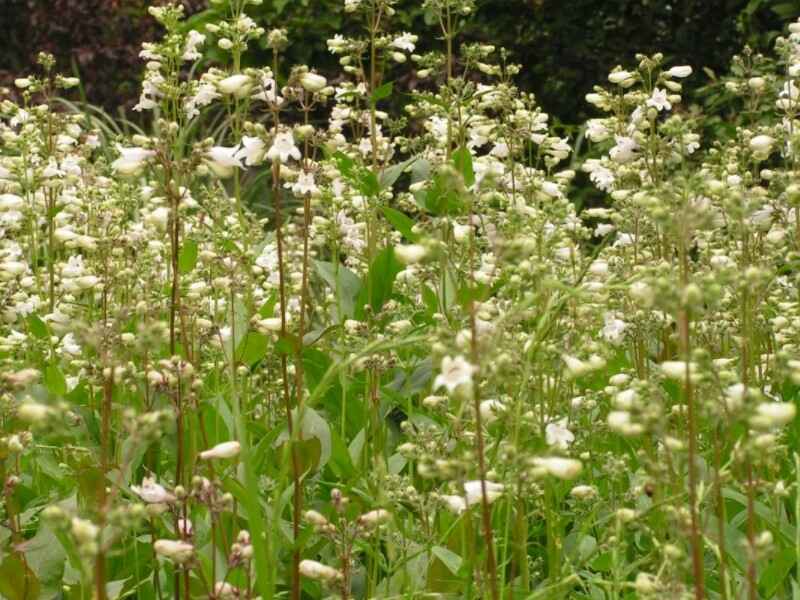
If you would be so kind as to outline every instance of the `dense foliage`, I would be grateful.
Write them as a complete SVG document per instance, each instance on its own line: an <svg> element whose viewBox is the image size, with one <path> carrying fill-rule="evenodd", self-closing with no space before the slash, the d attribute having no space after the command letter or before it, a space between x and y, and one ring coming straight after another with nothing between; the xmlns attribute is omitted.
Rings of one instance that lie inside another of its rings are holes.
<svg viewBox="0 0 800 600"><path fill-rule="evenodd" d="M800 93L800 21L791 22L766 55L745 46L702 92L705 104L686 107L683 93L698 71L661 53L637 54L610 67L582 99L590 119L569 138L523 86L527 69L496 44L471 39L481 14L474 0L427 0L405 13L401 0L344 0L334 11L343 22L324 44L338 66L335 73L293 60L292 30L263 28L253 16L289 7L252 0L215 0L211 9L191 15L178 3L148 9L163 33L142 46L143 76L134 105L140 129L79 104L80 79L59 73L54 56L44 51L0 103L0 596L12 600L363 598L677 599L796 598L800 593ZM572 183L580 173L596 190L598 205L577 203ZM590 147L576 158L573 143Z"/></svg>
<svg viewBox="0 0 800 600"><path fill-rule="evenodd" d="M542 105L561 122L576 126L587 117L586 107L580 100L594 82L601 79L608 65L619 64L638 52L651 54L657 51L691 62L697 71L704 66L716 72L724 71L736 49L747 43L758 49L766 49L780 29L782 20L800 16L800 6L780 0L683 0L676 2L621 0L483 0L476 6L476 18L466 25L461 38L508 48L512 59L527 65L518 82L523 88L535 92ZM146 15L147 0L50 0L0 0L0 19L7 34L0 42L0 82L10 82L42 49L54 54L62 71L80 76L86 89L86 99L115 115L120 105L129 109L135 102L139 69L136 60L141 42L152 38L157 23ZM334 0L273 0L247 10L260 25L269 27L279 23L288 30L304 32L285 51L292 64L313 64L326 75L337 73L337 61L327 52L326 41L332 32L352 30L354 26L345 16L341 2ZM398 18L406 30L423 30L431 21L417 0L404 0L398 4ZM217 18L222 10L214 5L204 10L207 0L183 0L187 15L198 13L195 21ZM266 47L263 41L249 46L248 57L254 65L263 62ZM437 46L436 34L421 38L419 48L428 50ZM212 61L220 57L213 50L207 57ZM693 88L705 82L701 77L689 87Z"/></svg>

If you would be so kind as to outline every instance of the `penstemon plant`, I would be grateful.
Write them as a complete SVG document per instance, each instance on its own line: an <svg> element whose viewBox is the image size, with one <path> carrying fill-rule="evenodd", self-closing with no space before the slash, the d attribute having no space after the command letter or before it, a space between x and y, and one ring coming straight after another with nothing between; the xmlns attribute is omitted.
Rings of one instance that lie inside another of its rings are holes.
<svg viewBox="0 0 800 600"><path fill-rule="evenodd" d="M726 129L683 100L683 82L694 70L655 54L615 68L585 99L599 113L581 129L590 146L580 156L532 95L513 84L521 69L501 47L462 42L459 33L476 8L474 0L427 0L421 4L432 32L403 32L396 0L344 0L353 36L336 33L327 43L342 72L322 74L311 66L286 64L286 51L303 33L263 27L250 15L261 0L216 0L211 19L186 19L177 2L150 9L165 34L142 48L144 71L138 110L149 125L132 134L68 98L80 81L54 73L54 57L40 54L36 73L15 80L17 101L4 89L0 112L0 598L47 599L456 598L676 598L786 598L800 595L800 442L796 407L800 391L800 190L797 154L800 150L800 21L775 42L774 58L745 49L715 86L734 116ZM597 190L598 203L584 208L572 199L580 169ZM252 66L247 49L257 43L271 52L271 64ZM422 34L439 40L439 50L416 53ZM410 71L416 86L400 90Z"/></svg>

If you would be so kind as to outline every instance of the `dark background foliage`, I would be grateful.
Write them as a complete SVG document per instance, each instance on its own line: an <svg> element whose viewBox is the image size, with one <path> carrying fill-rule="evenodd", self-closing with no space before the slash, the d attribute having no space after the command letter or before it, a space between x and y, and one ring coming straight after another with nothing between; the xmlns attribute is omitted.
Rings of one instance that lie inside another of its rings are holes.
<svg viewBox="0 0 800 600"><path fill-rule="evenodd" d="M610 68L619 63L631 64L636 53L663 52L671 63L691 64L699 73L704 66L716 72L725 71L732 55L746 43L765 49L789 19L800 15L800 2L775 0L479 0L477 13L461 39L484 41L510 49L513 59L526 65L518 83L536 93L545 109L564 123L580 123L588 114L583 97L596 82L602 82ZM137 57L141 42L158 36L155 25L146 12L149 0L0 0L0 22L4 34L0 42L0 81L7 84L28 69L40 49L55 53L63 72L80 73L88 100L112 111L132 106L138 93L137 84L143 66ZM290 62L312 64L328 75L337 71L335 59L326 51L325 39L353 27L342 11L343 0L265 0L262 6L253 9L252 14L264 27L285 27L291 32ZM435 26L427 23L419 0L402 0L398 12L403 27L421 34L420 49L440 47ZM204 0L184 0L192 25L200 27L211 11ZM254 64L266 60L265 51L255 48L249 58ZM702 85L702 75L694 80Z"/></svg>

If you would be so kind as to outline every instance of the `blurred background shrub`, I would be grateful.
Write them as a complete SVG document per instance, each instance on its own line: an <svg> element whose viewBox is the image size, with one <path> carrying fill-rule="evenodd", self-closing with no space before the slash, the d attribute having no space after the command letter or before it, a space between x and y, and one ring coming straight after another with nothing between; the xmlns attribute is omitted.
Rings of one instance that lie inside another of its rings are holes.
<svg viewBox="0 0 800 600"><path fill-rule="evenodd" d="M800 2L781 0L481 0L477 14L463 38L472 41L482 41L509 48L513 60L526 65L519 79L522 88L534 91L547 112L566 125L582 123L591 111L583 99L594 83L604 81L610 68L619 63L632 63L634 54L662 51L671 62L692 64L697 74L692 85L699 86L710 82L702 67L718 72L727 70L732 54L748 43L757 49L764 48L781 32L787 20L800 16ZM115 114L120 106L127 112L135 102L142 64L138 57L141 42L157 37L154 23L147 15L148 0L0 0L0 20L5 34L0 40L0 83L7 85L31 66L38 51L47 50L58 58L62 72L78 73L84 82L86 99ZM266 0L250 13L266 28L283 27L290 31L292 45L288 52L289 63L306 63L331 76L338 70L335 58L326 51L326 39L352 25L343 14L343 0ZM440 46L435 25L427 24L420 0L402 0L397 12L404 28L421 34L421 51ZM200 27L218 8L208 8L207 0L184 0L191 26ZM247 60L262 64L268 57L264 50L254 49ZM216 57L212 48L206 58L213 62ZM413 73L405 83L414 86Z"/></svg>

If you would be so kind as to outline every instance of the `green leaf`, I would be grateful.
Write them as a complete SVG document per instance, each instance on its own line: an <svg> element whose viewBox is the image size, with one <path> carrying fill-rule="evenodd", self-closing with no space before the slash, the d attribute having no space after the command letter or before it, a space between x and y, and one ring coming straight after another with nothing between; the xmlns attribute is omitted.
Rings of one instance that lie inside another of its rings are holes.
<svg viewBox="0 0 800 600"><path fill-rule="evenodd" d="M36 576L18 553L7 555L0 566L0 595L7 600L35 600L39 597L40 589L40 584Z"/></svg>
<svg viewBox="0 0 800 600"><path fill-rule="evenodd" d="M320 413L309 407L304 407L302 422L300 428L303 440L296 440L297 448L304 459L304 467L309 468L323 468L332 455L332 442L330 426ZM284 429L274 442L274 447L280 447L289 440L288 429ZM297 409L293 409L293 416L296 424L298 420Z"/></svg>
<svg viewBox="0 0 800 600"><path fill-rule="evenodd" d="M358 466L361 464L362 453L366 439L366 433L363 427L353 439L348 447L348 452L353 465Z"/></svg>
<svg viewBox="0 0 800 600"><path fill-rule="evenodd" d="M491 289L488 285L476 282L474 286L467 283L460 288L457 293L457 299L459 303L463 308L467 308L472 302L480 302L484 301L489 297Z"/></svg>
<svg viewBox="0 0 800 600"><path fill-rule="evenodd" d="M53 364L49 364L45 369L44 378L45 385L48 391L55 396L64 396L67 391L67 385L65 377L57 365Z"/></svg>
<svg viewBox="0 0 800 600"><path fill-rule="evenodd" d="M432 315L439 311L438 298L435 291L431 287L427 285L423 285L421 293L422 293L422 299L425 305L428 315Z"/></svg>
<svg viewBox="0 0 800 600"><path fill-rule="evenodd" d="M409 217L403 213L395 209L384 206L381 209L387 220L401 233L410 241L415 242L421 237L413 232L414 221Z"/></svg>
<svg viewBox="0 0 800 600"><path fill-rule="evenodd" d="M475 175L471 153L468 148L462 146L453 153L453 162L455 167L462 176L466 187L472 186L475 182Z"/></svg>
<svg viewBox="0 0 800 600"><path fill-rule="evenodd" d="M438 216L455 214L459 211L463 204L458 193L454 188L452 181L447 181L442 175L437 173L433 176L431 185L425 190L424 195L415 196L418 204L424 209L433 214Z"/></svg>
<svg viewBox="0 0 800 600"><path fill-rule="evenodd" d="M180 250L178 260L178 269L181 274L188 274L195 268L198 258L198 246L197 242L191 239L184 240L184 243Z"/></svg>
<svg viewBox="0 0 800 600"><path fill-rule="evenodd" d="M380 172L379 181L381 189L390 189L400 176L412 165L418 160L418 157L413 157L403 162L395 165L393 165Z"/></svg>
<svg viewBox="0 0 800 600"><path fill-rule="evenodd" d="M241 300L236 299L233 305L233 312L228 311L228 325L231 329L231 336L223 342L223 348L226 354L229 358L233 358L235 353L246 338L249 328L249 319L245 305Z"/></svg>
<svg viewBox="0 0 800 600"><path fill-rule="evenodd" d="M249 331L244 340L238 349L238 361L252 367L266 356L269 344L269 339L264 335L258 332Z"/></svg>
<svg viewBox="0 0 800 600"><path fill-rule="evenodd" d="M287 333L287 335L278 339L275 345L276 350L281 354L290 355L296 352L297 345L297 341L295 337Z"/></svg>
<svg viewBox="0 0 800 600"><path fill-rule="evenodd" d="M131 578L127 578L122 580L113 581L106 583L106 592L108 600L115 600L119 598L127 582Z"/></svg>
<svg viewBox="0 0 800 600"><path fill-rule="evenodd" d="M25 552L27 564L35 574L42 587L41 596L54 597L61 591L61 582L65 567L66 553L51 529L41 525L34 537L25 543Z"/></svg>
<svg viewBox="0 0 800 600"><path fill-rule="evenodd" d="M381 190L378 178L372 171L356 164L354 160L338 150L331 158L336 162L337 167L341 174L361 192L363 196L372 197L377 196Z"/></svg>
<svg viewBox="0 0 800 600"><path fill-rule="evenodd" d="M350 456L346 445L335 429L331 429L332 451L329 467L339 480L346 480L356 474L356 471Z"/></svg>
<svg viewBox="0 0 800 600"><path fill-rule="evenodd" d="M461 557L447 548L440 546L433 546L432 551L433 555L443 563L453 575L458 575L463 561Z"/></svg>
<svg viewBox="0 0 800 600"><path fill-rule="evenodd" d="M371 102L373 106L379 101L389 97L393 91L393 82L390 81L383 84L374 90L371 95Z"/></svg>
<svg viewBox="0 0 800 600"><path fill-rule="evenodd" d="M365 314L364 306L369 304L374 312L379 312L392 293L395 279L398 273L402 270L402 266L396 258L392 247L387 247L377 254L371 265L367 277L367 282L361 289L357 301L355 317L363 321Z"/></svg>
<svg viewBox="0 0 800 600"><path fill-rule="evenodd" d="M785 548L773 558L768 566L761 572L758 585L761 590L761 597L765 599L772 598L777 592L783 588L789 573L796 561L795 548Z"/></svg>
<svg viewBox="0 0 800 600"><path fill-rule="evenodd" d="M341 308L344 317L352 318L355 312L355 302L362 285L360 278L347 268L342 265L337 265L330 262L320 261L315 261L315 267L319 275L336 294L338 304ZM336 314L337 321L339 320Z"/></svg>
<svg viewBox="0 0 800 600"><path fill-rule="evenodd" d="M782 19L787 20L796 17L800 12L800 6L795 2L782 2L771 7L771 10Z"/></svg>
<svg viewBox="0 0 800 600"><path fill-rule="evenodd" d="M50 335L49 328L45 322L41 320L36 314L30 314L27 318L28 329L32 335L38 339L49 339Z"/></svg>
<svg viewBox="0 0 800 600"><path fill-rule="evenodd" d="M275 306L276 306L278 298L278 294L275 292L273 292L269 299L263 304L259 310L259 315L263 318L269 318L273 316Z"/></svg>

